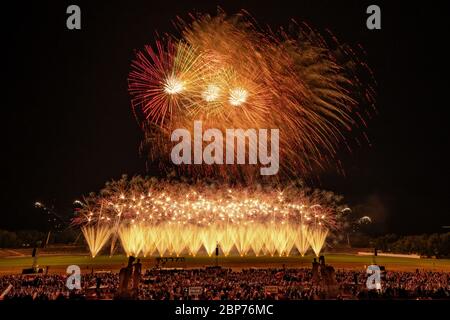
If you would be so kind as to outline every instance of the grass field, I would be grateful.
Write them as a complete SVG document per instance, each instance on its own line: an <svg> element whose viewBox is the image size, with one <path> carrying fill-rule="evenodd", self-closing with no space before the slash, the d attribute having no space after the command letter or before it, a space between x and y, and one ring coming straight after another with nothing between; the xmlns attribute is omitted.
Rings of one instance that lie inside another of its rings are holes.
<svg viewBox="0 0 450 320"><path fill-rule="evenodd" d="M99 256L95 258L82 255L49 255L39 257L38 262L40 267L49 266L49 272L63 273L68 266L74 264L80 266L83 272L90 272L93 270L117 270L126 264L127 258L122 255L117 255L112 257L106 256ZM255 257L256 256L242 257L233 256L229 257L219 257L218 264L222 266L237 269L247 268L282 267L283 264L289 267L310 267L313 256L269 257L265 256ZM377 257L375 261L377 264L386 266L387 270L399 270L412 271L416 269L423 269L450 272L450 259L421 259L390 257ZM339 269L357 269L364 270L367 265L373 264L373 257L369 256L361 256L349 254L325 254L326 262ZM0 273L4 274L9 273L18 273L24 268L29 268L32 264L32 257L12 257L10 258L0 258ZM183 268L202 267L210 265L215 265L216 261L215 257L186 257L185 262L170 262L166 263L165 267L179 267ZM155 264L155 257L141 259L145 268L149 268Z"/></svg>

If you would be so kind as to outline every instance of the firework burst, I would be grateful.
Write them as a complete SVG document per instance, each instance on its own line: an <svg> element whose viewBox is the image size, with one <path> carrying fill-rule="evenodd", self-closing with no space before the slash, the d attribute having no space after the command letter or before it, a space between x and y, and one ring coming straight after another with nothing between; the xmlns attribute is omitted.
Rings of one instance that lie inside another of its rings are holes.
<svg viewBox="0 0 450 320"><path fill-rule="evenodd" d="M155 50L150 46L146 46L144 51L138 52L135 59L132 64L133 71L129 75L129 91L133 95L132 106L134 110L139 109L143 114L146 120L162 128L166 126L168 121L176 114L182 114L186 109L195 104L193 96L198 90L198 87L208 64L200 53L195 50L190 46L182 42L178 42L168 41L166 45L158 41Z"/></svg>
<svg viewBox="0 0 450 320"><path fill-rule="evenodd" d="M259 129L276 128L280 130L280 156L281 174L285 176L306 176L334 162L340 144L349 145L348 132L363 130L369 111L360 107L364 102L373 105L373 91L370 85L363 86L359 76L361 72L370 75L370 71L347 46L339 44L333 36L325 37L305 25L295 25L294 32L272 31L268 28L261 28L245 13L229 17L222 11L217 16L201 15L194 17L190 23L178 22L181 37L172 36L165 46L159 41L155 52L148 45L143 52L138 52L129 77L129 85L134 111L144 116L142 122L146 138L144 142L151 159L157 161L162 168L173 169L168 157L171 148L170 135L175 128L192 128L193 120L202 120L205 129L216 128L224 132L226 128ZM221 177L227 180L238 178L244 181L252 181L258 177L258 168L248 166L194 165L181 165L176 169L191 175Z"/></svg>

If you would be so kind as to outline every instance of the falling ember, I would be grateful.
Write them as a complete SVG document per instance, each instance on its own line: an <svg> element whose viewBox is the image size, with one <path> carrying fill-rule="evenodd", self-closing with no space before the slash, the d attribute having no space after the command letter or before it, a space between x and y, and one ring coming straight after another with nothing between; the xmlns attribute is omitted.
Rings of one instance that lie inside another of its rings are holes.
<svg viewBox="0 0 450 320"><path fill-rule="evenodd" d="M158 181L158 179L145 179L136 177L129 181L125 179L108 183L106 189L102 191L103 196L92 196L86 200L79 212L80 216L77 221L82 224L82 231L93 257L95 257L112 235L113 244L118 237L126 254L136 256L140 255L147 256L157 253L162 256L167 254L179 256L186 253L194 256L204 252L211 257L218 244L225 256L233 254L243 256L251 254L258 255L263 254L287 256L295 249L303 256L310 246L316 255L320 253L330 230L338 230L335 213L340 211L336 205L330 192L319 193L317 189L313 193L294 186L286 186L280 199L279 190L271 185L261 188L235 186L231 193L228 185L210 184L198 182L194 185L181 182ZM321 219L314 218L320 213Z"/></svg>
<svg viewBox="0 0 450 320"><path fill-rule="evenodd" d="M88 245L91 255L93 258L97 255L107 242L111 236L111 232L110 228L106 225L97 225L93 226L87 225L81 228L83 234Z"/></svg>
<svg viewBox="0 0 450 320"><path fill-rule="evenodd" d="M318 257L327 237L328 233L328 229L327 229L320 226L318 227L312 228L308 231L307 235L308 241L316 256Z"/></svg>
<svg viewBox="0 0 450 320"><path fill-rule="evenodd" d="M296 236L294 240L295 245L299 252L301 256L304 256L305 254L308 250L310 246L310 244L308 240L308 233L309 231L307 226L301 224L299 232L295 232L293 233L297 235Z"/></svg>
<svg viewBox="0 0 450 320"><path fill-rule="evenodd" d="M246 102L247 100L248 95L248 91L242 88L235 88L231 90L230 89L229 102L232 106L240 106Z"/></svg>

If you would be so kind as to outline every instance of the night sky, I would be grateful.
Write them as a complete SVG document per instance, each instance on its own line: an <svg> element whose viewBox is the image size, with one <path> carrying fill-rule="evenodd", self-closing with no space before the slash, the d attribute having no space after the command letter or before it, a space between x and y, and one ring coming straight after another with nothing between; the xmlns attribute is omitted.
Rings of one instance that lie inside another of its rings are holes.
<svg viewBox="0 0 450 320"><path fill-rule="evenodd" d="M267 24L274 28L288 25L290 19L307 22L319 30L329 29L344 43L355 46L360 44L367 53L366 59L377 80L377 116L370 120L368 132L371 143L342 156L346 175L326 173L315 186L335 191L345 196L347 203L373 216L378 232L394 232L403 234L446 231L440 226L450 225L448 200L449 196L449 157L446 151L449 145L448 52L444 44L448 38L446 11L438 1L429 6L403 1L394 4L377 1L245 1L123 1L119 4L112 4L108 1L34 1L30 4L22 2L12 5L2 4L1 24L3 96L2 111L2 158L3 162L0 229L18 229L43 228L43 219L33 205L35 201L53 204L60 213L68 214L74 200L89 192L99 190L105 182L122 174L146 174L145 159L138 152L142 134L131 110L126 81L134 51L154 41L155 30L162 33L175 31L171 21L177 16L186 18L189 12L215 12L218 5L229 14L245 8L260 24ZM371 31L366 28L366 7L371 4L379 4L382 12L382 30ZM82 30L66 29L66 7L71 4L80 5L82 13Z"/></svg>

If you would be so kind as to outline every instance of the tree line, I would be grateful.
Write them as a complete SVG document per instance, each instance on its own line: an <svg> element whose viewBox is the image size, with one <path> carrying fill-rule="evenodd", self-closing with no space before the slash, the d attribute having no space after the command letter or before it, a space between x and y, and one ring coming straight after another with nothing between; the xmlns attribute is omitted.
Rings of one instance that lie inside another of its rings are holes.
<svg viewBox="0 0 450 320"><path fill-rule="evenodd" d="M388 234L376 237L370 237L361 234L353 236L352 243L352 247L365 247L376 248L381 251L394 253L417 254L428 257L438 257L436 258L450 257L450 232L445 233L438 233L415 235L409 235L405 236L394 234Z"/></svg>
<svg viewBox="0 0 450 320"><path fill-rule="evenodd" d="M12 231L4 230L0 229L0 248L19 248L39 246L47 242L47 237L49 240L48 244L73 244L77 239L79 232L78 230L70 229L65 230L61 232L53 232L49 234L45 232L34 230L26 230Z"/></svg>
<svg viewBox="0 0 450 320"><path fill-rule="evenodd" d="M412 254L418 254L424 256L430 257L434 256L438 258L450 257L450 232L445 233L439 233L416 235L409 235L405 236L394 234L388 234L376 237L371 237L361 234L356 234L352 236L352 247L376 248L381 251L386 252ZM0 248L18 248L39 246L47 241L48 233L34 230L9 231L0 229ZM71 244L84 241L83 237L79 237L79 230L69 228L61 232L54 232L50 234L49 240L49 244Z"/></svg>

